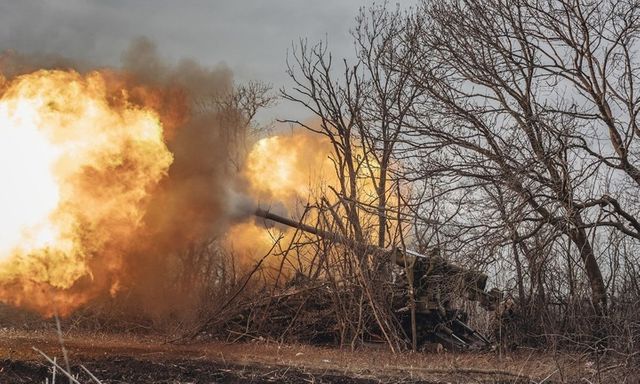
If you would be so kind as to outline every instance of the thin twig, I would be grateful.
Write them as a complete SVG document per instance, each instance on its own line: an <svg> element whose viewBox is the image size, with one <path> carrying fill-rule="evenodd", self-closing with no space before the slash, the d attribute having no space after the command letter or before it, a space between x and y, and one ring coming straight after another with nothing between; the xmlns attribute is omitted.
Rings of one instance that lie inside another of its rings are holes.
<svg viewBox="0 0 640 384"><path fill-rule="evenodd" d="M265 259L269 256L276 247L279 242L282 238L282 236L276 240L273 245L267 253L258 261L253 269L246 277L242 285L236 291L218 310L215 315L209 318L200 326L193 332L189 335L184 335L176 339L169 341L170 342L181 340L187 338L194 339L202 332L213 322L217 319L221 311L225 309L235 300L246 287L248 283L252 277L260 268Z"/></svg>
<svg viewBox="0 0 640 384"><path fill-rule="evenodd" d="M558 369L556 369L544 378L544 379L537 383L538 384L542 384L546 382L549 379L560 370Z"/></svg>
<svg viewBox="0 0 640 384"><path fill-rule="evenodd" d="M32 349L39 353L41 355L47 360L55 367L57 368L64 374L68 377L71 382L77 384L81 384L79 381L74 378L71 374L61 367L53 360L43 352L35 347L32 347Z"/></svg>
<svg viewBox="0 0 640 384"><path fill-rule="evenodd" d="M56 308L54 313L55 317L57 331L58 339L59 342L62 350L64 362L67 370L68 371L70 372L70 364L69 362L67 350L65 346L63 337L61 329L60 320L58 315L57 308Z"/></svg>
<svg viewBox="0 0 640 384"><path fill-rule="evenodd" d="M98 384L102 384L100 380L95 377L84 365L80 365L80 366L90 377L93 380Z"/></svg>

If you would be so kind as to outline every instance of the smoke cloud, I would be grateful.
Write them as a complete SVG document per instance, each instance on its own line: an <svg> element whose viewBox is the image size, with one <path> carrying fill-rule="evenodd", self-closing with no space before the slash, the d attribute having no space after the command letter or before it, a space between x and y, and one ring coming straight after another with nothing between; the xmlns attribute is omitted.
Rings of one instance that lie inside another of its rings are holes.
<svg viewBox="0 0 640 384"><path fill-rule="evenodd" d="M240 216L250 204L248 200L235 192L241 188L241 181L234 177L234 164L230 161L238 157L241 145L235 139L245 137L248 121L238 117L239 111L228 108L225 103L234 90L232 71L223 65L209 70L188 59L173 66L166 64L159 58L155 46L147 40L142 39L135 42L123 56L123 70L145 89L154 89L156 110L161 111L166 133L167 146L175 157L167 177L162 181L149 206L144 222L144 233L140 234L140 244L128 260L129 265L124 269L132 275L125 280L132 283L128 288L133 304L157 316L163 316L167 313L183 312L193 307L198 297L188 291L194 289L188 283L179 287L166 281L176 275L176 258L178 254L206 240L219 237L226 231L233 220Z"/></svg>
<svg viewBox="0 0 640 384"><path fill-rule="evenodd" d="M157 112L163 127L165 143L174 158L166 175L152 191L137 233L129 237L134 240L112 246L109 252L118 252L122 266L104 265L106 259L94 254L89 262L91 272L65 293L67 300L74 302L76 292L91 293L93 301L102 299L107 302L114 296L129 310L160 317L181 312L193 307L198 298L188 292L194 288L185 278L184 266L177 262L179 255L205 241L221 236L231 224L252 211L253 202L239 192L245 185L236 175L243 153L249 122L239 109L229 102L234 91L233 72L225 66L206 68L191 60L184 60L176 64L168 64L161 59L154 44L146 39L137 39L122 56L122 67L115 69L97 68L108 81L109 92L115 95L125 91L128 102L152 109ZM38 69L73 69L81 73L96 70L83 63L73 62L57 56L24 56L12 51L0 54L0 72L7 80ZM174 279L180 274L184 283L177 289ZM0 75L0 91L3 82ZM114 97L114 104L120 98ZM107 231L116 228L103 228Z"/></svg>

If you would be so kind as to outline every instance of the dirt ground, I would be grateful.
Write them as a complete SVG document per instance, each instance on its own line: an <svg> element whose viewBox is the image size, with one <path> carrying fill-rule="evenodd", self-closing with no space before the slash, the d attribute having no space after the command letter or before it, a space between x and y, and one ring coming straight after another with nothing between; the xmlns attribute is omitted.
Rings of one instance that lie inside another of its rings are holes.
<svg viewBox="0 0 640 384"><path fill-rule="evenodd" d="M500 357L493 353L403 353L393 354L380 347L366 347L353 351L297 345L283 345L261 341L252 343L230 344L219 342L169 343L159 338L128 335L114 335L73 333L64 335L63 339L72 372L80 383L96 382L84 369L88 370L102 383L354 383L503 383L564 382L608 382L621 372L601 365L607 376L598 376L595 367L598 363L584 357L525 351L514 352L507 357ZM0 383L52 383L53 367L39 351L65 366L60 340L53 331L25 332L0 328ZM56 382L67 383L60 371L56 370ZM627 371L626 380L633 380Z"/></svg>

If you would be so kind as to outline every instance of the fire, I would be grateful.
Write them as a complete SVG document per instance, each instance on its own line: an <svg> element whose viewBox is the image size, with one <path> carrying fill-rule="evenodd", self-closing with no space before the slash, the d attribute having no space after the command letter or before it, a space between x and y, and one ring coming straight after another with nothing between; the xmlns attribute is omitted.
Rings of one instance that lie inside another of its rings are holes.
<svg viewBox="0 0 640 384"><path fill-rule="evenodd" d="M154 111L131 103L126 90L109 88L106 77L98 71L83 75L73 71L51 71L41 70L8 80L0 78L0 238L0 301L28 307L49 315L55 312L68 313L100 292L112 290L119 284L116 273L121 266L123 250L141 224L150 193L166 173L173 159L163 140L162 124Z"/></svg>
<svg viewBox="0 0 640 384"><path fill-rule="evenodd" d="M249 181L252 195L267 202L272 201L291 205L298 199L307 199L325 184L336 185L337 181L333 173L332 162L330 158L331 150L329 142L308 134L299 134L268 137L257 141L248 155L244 175Z"/></svg>
<svg viewBox="0 0 640 384"><path fill-rule="evenodd" d="M149 263L160 264L157 269L171 273L172 255L191 243L218 236L226 231L227 249L239 257L237 265L246 267L267 252L282 233L285 237L282 246L293 240L293 231L278 226L266 231L259 220L231 224L237 212L229 200L235 186L247 187L241 191L264 208L269 207L293 217L299 217L301 204L319 202L323 197L330 203L338 202L339 181L332 156L333 148L327 137L303 133L270 137L257 141L247 155L238 181L227 172L228 146L216 132L217 113L195 115L191 109L194 101L188 87L176 80L163 84L140 83L133 76L110 70L81 74L74 71L40 70L8 79L0 78L0 281L0 301L35 310L45 315L68 314L94 298L140 287L140 297L146 297L147 291L164 295L165 276L148 267ZM360 165L356 184L364 204L374 204L376 197L370 176L376 172ZM312 225L318 220L316 211L305 216ZM239 203L242 217L250 204ZM298 253L296 263L304 265L304 256ZM368 220L371 216L363 210L361 217ZM272 258L276 266L283 259Z"/></svg>
<svg viewBox="0 0 640 384"><path fill-rule="evenodd" d="M254 144L247 156L243 176L248 182L248 192L264 208L271 209L283 215L298 218L301 206L307 204L316 204L323 198L331 204L335 204L339 200L334 191L340 191L340 182L333 159L333 149L328 139L323 136L300 132L264 138ZM263 221L258 219L253 221L235 224L227 234L227 239L232 249L256 258L264 255L279 238L283 248L287 248L287 244L293 240L294 230L280 226L265 230ZM377 169L370 170L367 166L375 167L376 162L372 159L360 165L356 183L360 201L366 205L374 205L377 199L375 189L370 177L379 173ZM365 222L376 223L377 216L369 210L360 210L360 218ZM317 211L312 210L305 215L305 221L313 226L318 220ZM377 234L373 229L369 234L370 240L374 244ZM297 263L302 259L300 253L295 258ZM358 158L363 160L363 153L357 153ZM274 264L279 264L281 260L274 260ZM301 266L295 266L304 268L304 259Z"/></svg>
<svg viewBox="0 0 640 384"><path fill-rule="evenodd" d="M341 181L337 172L332 145L326 137L307 133L298 132L293 134L268 137L258 141L248 154L243 177L249 181L249 191L266 209L270 204L283 205L292 215L301 203L316 202L323 198L331 204L335 204L340 200L335 191L340 191ZM355 148L355 156L361 163L356 166L356 189L359 201L363 206L375 206L377 199L376 190L371 177L379 178L376 159L368 158L366 162L362 150ZM368 209L359 211L363 219L369 219Z"/></svg>

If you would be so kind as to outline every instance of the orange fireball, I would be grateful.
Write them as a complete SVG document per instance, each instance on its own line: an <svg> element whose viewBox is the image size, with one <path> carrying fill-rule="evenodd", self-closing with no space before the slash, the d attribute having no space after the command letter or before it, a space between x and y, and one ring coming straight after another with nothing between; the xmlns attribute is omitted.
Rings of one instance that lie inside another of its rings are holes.
<svg viewBox="0 0 640 384"><path fill-rule="evenodd" d="M166 173L173 159L163 140L162 126L156 112L129 103L126 90L111 91L99 71L83 75L73 71L42 70L0 82L0 301L35 309L45 314L67 313L88 300L98 292L107 291L118 284L114 271L121 267L122 250L141 223L150 193Z"/></svg>

